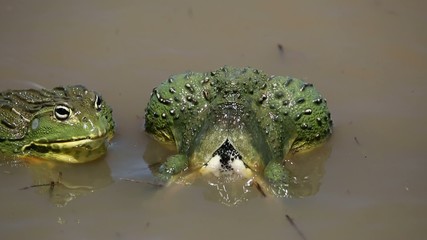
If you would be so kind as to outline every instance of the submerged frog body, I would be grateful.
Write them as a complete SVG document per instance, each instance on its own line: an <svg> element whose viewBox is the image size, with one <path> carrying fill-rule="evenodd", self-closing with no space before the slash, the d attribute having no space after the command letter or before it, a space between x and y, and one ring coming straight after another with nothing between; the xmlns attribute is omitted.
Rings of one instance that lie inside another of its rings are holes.
<svg viewBox="0 0 427 240"><path fill-rule="evenodd" d="M0 151L3 155L16 156L20 158L33 158L51 160L73 163L81 163L96 159L105 154L108 141L112 138L115 125L112 116L112 110L102 99L100 95L81 86L69 86L67 87L58 87L51 90L44 89L14 90L5 91L0 93Z"/></svg>
<svg viewBox="0 0 427 240"><path fill-rule="evenodd" d="M331 133L332 123L325 99L316 91L312 84L290 77L268 76L259 70L251 68L242 68L224 67L208 73L198 73L190 72L173 76L154 89L145 113L145 129L159 141L173 143L177 146L178 154L169 157L159 169L159 176L167 181L179 173L187 170L213 174L217 176L232 173L249 179L255 177L264 180L274 193L280 195L285 191L292 175L282 163L287 153L311 148L325 141Z"/></svg>

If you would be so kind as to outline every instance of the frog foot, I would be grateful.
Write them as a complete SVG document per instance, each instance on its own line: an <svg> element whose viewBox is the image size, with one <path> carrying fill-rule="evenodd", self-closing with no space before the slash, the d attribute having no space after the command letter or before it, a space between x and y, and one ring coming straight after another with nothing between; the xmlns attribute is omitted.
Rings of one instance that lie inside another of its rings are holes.
<svg viewBox="0 0 427 240"><path fill-rule="evenodd" d="M269 190L275 195L281 197L285 197L289 196L289 184L291 180L291 174L289 170L285 168L284 164L283 164L279 162L270 162L266 167L264 171L264 175L266 179L269 184Z"/></svg>
<svg viewBox="0 0 427 240"><path fill-rule="evenodd" d="M188 160L186 156L182 154L178 154L168 157L167 159L160 167L158 171L158 175L157 176L160 181L165 182L169 182L170 179L175 175L187 169L188 167Z"/></svg>

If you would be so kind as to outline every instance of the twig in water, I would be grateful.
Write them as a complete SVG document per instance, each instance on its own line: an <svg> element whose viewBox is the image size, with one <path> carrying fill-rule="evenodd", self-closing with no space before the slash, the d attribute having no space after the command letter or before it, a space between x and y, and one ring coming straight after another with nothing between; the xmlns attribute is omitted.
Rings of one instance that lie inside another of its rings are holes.
<svg viewBox="0 0 427 240"><path fill-rule="evenodd" d="M354 137L354 139L356 143L356 144L360 146L360 142L359 142L357 137Z"/></svg>
<svg viewBox="0 0 427 240"><path fill-rule="evenodd" d="M36 184L24 187L19 189L20 190L26 190L32 188L38 187L49 186L50 188L54 188L52 187L56 184L55 183L54 181L49 182L51 183L40 184Z"/></svg>
<svg viewBox="0 0 427 240"><path fill-rule="evenodd" d="M293 219L287 214L286 213L286 217L288 221L294 228L300 236L302 238L300 239L306 240L306 237L305 236L295 223Z"/></svg>
<svg viewBox="0 0 427 240"><path fill-rule="evenodd" d="M149 181L144 181L132 179L126 178L120 178L120 180L121 180L137 183L141 183L151 185L157 187L163 187L164 185L165 184L151 182Z"/></svg>
<svg viewBox="0 0 427 240"><path fill-rule="evenodd" d="M40 184L36 184L21 188L18 190L26 190L31 188L40 187L48 186L50 191L52 191L56 185L60 184L62 179L62 172L59 172L57 181L51 181L48 183Z"/></svg>
<svg viewBox="0 0 427 240"><path fill-rule="evenodd" d="M284 53L284 49L283 45L279 43L280 44L277 44L278 49L280 54L283 55Z"/></svg>

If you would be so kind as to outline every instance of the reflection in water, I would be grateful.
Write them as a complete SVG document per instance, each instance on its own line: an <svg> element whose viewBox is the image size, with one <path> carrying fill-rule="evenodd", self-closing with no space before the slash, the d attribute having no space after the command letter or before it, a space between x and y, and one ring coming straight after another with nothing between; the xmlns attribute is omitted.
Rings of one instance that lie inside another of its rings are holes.
<svg viewBox="0 0 427 240"><path fill-rule="evenodd" d="M285 164L293 174L293 180L290 184L290 196L296 198L301 198L314 195L319 191L320 185L325 172L324 167L326 160L329 159L332 149L332 145L329 141L322 146L311 150L306 152L300 152L290 156L288 160L285 161Z"/></svg>
<svg viewBox="0 0 427 240"><path fill-rule="evenodd" d="M157 141L151 137L148 137L148 140L146 149L143 154L144 161L151 167L151 166L155 166L159 164L160 163L164 162L167 157L176 153L175 147L174 145L161 143Z"/></svg>
<svg viewBox="0 0 427 240"><path fill-rule="evenodd" d="M207 184L211 187L205 191L204 194L205 199L219 202L227 206L234 206L245 202L255 197L259 197L260 195L256 187L253 186L252 179L235 179L235 181L229 181L223 178L216 178L212 177L212 179L207 180Z"/></svg>
<svg viewBox="0 0 427 240"><path fill-rule="evenodd" d="M248 201L253 198L263 197L271 190L266 184L261 177L254 177L249 179L245 179L235 176L237 175L216 177L212 175L208 175L202 176L196 169L190 169L179 174L174 178L174 182L168 186L176 191L181 187L187 185L197 186L203 188L203 193L206 200L218 202L227 206L234 206ZM315 195L319 190L324 172L324 165L331 153L331 144L328 142L321 146L307 151L290 154L286 157L285 164L293 175L292 182L289 183L289 188L282 193L276 194L283 197L300 198ZM155 177L161 162L174 153L172 150L165 150L164 145L154 140L150 140L143 157L146 162L150 167L151 172Z"/></svg>
<svg viewBox="0 0 427 240"><path fill-rule="evenodd" d="M19 167L25 167L29 170L34 183L30 183L26 186L22 186L21 190L35 189L39 193L43 195L47 195L52 203L59 207L63 207L69 202L78 197L86 194L100 188L108 186L113 182L110 169L106 161L102 160L103 159L83 164L69 164L60 162L42 161L32 162L30 163L14 159L16 160L6 160L2 162L2 166Z"/></svg>

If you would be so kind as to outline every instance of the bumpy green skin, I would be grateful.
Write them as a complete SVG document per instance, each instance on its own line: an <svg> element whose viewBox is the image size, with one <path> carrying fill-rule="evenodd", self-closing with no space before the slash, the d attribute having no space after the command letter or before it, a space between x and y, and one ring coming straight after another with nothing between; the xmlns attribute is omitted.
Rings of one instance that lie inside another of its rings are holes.
<svg viewBox="0 0 427 240"><path fill-rule="evenodd" d="M242 68L224 67L210 73L198 73L190 72L173 76L154 89L145 113L145 129L159 141L175 143L177 147L182 163L169 164L169 159L162 167L160 173L169 177L188 168L198 169L211 158L214 151L227 139L231 140L243 158L243 162L253 171L259 173L264 172L264 176L272 185L276 185L280 188L285 187L289 179L289 173L282 163L285 155L290 151L297 151L310 148L323 142L331 133L332 123L325 99L318 93L312 85L295 78L276 76L268 76L259 70L251 68Z"/></svg>
<svg viewBox="0 0 427 240"><path fill-rule="evenodd" d="M113 137L115 124L112 117L112 110L95 91L90 91L82 86L70 86L66 87L58 87L51 90L42 89L16 90L5 91L0 93L0 152L4 155L16 156L20 158L34 158L76 163L87 162L98 158L106 153L106 144Z"/></svg>

